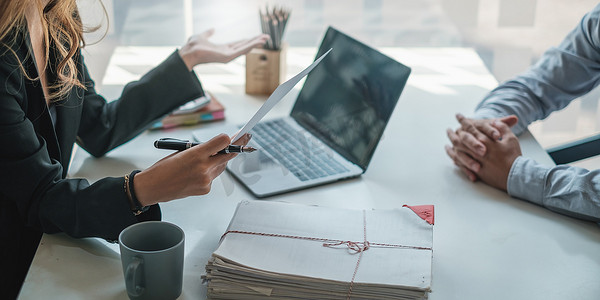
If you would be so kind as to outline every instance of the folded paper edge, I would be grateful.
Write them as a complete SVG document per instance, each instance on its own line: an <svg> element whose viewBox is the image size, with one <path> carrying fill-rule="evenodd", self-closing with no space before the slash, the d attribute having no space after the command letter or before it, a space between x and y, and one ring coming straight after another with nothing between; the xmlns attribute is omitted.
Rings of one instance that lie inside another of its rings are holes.
<svg viewBox="0 0 600 300"><path fill-rule="evenodd" d="M403 205L403 207L406 207L410 209L429 224L434 225L434 205L419 205L415 206Z"/></svg>

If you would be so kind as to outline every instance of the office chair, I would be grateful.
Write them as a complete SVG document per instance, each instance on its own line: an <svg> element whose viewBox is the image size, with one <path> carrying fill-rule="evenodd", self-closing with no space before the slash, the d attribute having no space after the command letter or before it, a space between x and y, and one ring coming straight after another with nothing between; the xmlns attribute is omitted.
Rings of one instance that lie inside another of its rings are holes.
<svg viewBox="0 0 600 300"><path fill-rule="evenodd" d="M567 164L576 161L591 157L600 154L600 134L573 142L558 146L547 149L548 153L557 165L560 164Z"/></svg>

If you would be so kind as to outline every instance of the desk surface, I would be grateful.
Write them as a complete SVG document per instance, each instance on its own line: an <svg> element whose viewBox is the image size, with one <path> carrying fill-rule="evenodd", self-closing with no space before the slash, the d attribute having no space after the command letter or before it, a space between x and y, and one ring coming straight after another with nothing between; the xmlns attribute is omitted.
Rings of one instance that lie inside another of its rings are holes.
<svg viewBox="0 0 600 300"><path fill-rule="evenodd" d="M409 205L434 204L436 209L432 289L430 299L597 299L600 294L600 228L595 224L562 216L532 204L512 198L483 184L469 182L445 155L444 146L447 142L445 128L455 128L454 112L469 113L486 92L497 85L473 50L459 48L381 49L389 55L414 69L367 172L359 178L269 198L265 201L281 201L363 209L389 209ZM37 299L49 296L64 299L127 299L117 246L98 239L73 239L63 234L44 235L21 293L21 299ZM206 287L201 281L205 263L217 246L220 235L225 231L238 202L254 197L229 175L225 173L214 181L211 194L162 204L163 220L178 224L186 232L184 283L182 299L202 299L206 297ZM167 154L152 147L153 140L164 136L189 138L192 130L207 126L221 126L222 122L163 132L147 132L100 159L94 159L82 151L76 151L70 173L71 177L84 177L94 181L106 176L122 176L131 170L146 168ZM207 65L199 67L197 71L206 89L215 94L226 106L227 123L243 123L263 103L264 97L245 96L243 58L226 65ZM173 49L160 48L126 48L116 50L104 83L108 87L135 78L136 74L126 73L127 55L134 55L138 61L146 59L148 64L156 64ZM288 56L289 71L294 73L314 59L314 49L290 49ZM553 163L531 135L527 133L520 138L524 154L544 163ZM295 96L293 91L266 118L283 115L289 112Z"/></svg>

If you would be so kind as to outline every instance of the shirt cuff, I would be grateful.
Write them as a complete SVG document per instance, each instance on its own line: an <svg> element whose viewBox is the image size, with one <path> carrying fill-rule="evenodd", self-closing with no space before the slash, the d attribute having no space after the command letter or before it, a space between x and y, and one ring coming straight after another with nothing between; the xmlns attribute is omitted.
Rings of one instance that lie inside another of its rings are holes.
<svg viewBox="0 0 600 300"><path fill-rule="evenodd" d="M545 179L548 172L548 168L539 164L532 159L521 156L514 161L508 176L507 185L507 191L510 196L532 202L543 206L543 196L545 185Z"/></svg>

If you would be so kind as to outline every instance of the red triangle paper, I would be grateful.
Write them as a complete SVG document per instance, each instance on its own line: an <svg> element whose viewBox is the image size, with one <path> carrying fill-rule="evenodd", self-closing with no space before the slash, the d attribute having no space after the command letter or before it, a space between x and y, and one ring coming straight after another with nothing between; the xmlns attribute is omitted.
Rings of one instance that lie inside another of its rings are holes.
<svg viewBox="0 0 600 300"><path fill-rule="evenodd" d="M434 224L434 206L432 205L423 205L415 206L403 205L403 207L407 207L417 214L420 217L428 223L432 225Z"/></svg>

